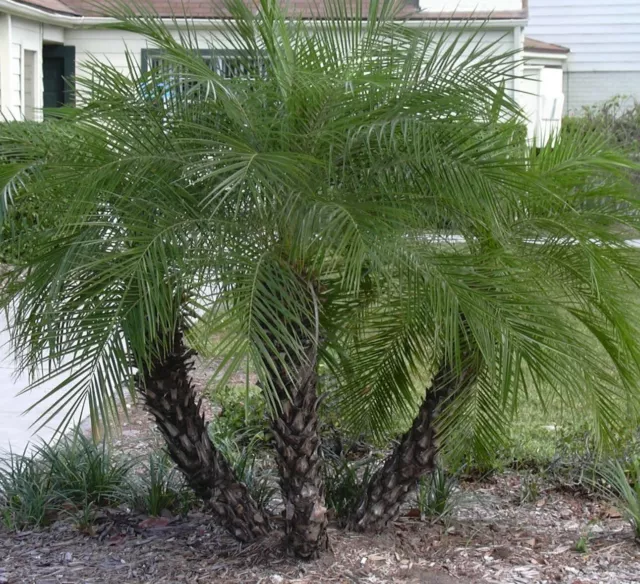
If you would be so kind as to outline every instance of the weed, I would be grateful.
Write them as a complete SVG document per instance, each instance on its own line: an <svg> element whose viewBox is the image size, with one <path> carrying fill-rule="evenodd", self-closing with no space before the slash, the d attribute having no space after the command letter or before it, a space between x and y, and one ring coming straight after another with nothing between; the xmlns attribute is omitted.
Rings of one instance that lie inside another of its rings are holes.
<svg viewBox="0 0 640 584"><path fill-rule="evenodd" d="M579 539L576 542L574 546L574 550L579 553L585 554L588 553L589 547L589 535L581 535Z"/></svg>
<svg viewBox="0 0 640 584"><path fill-rule="evenodd" d="M455 506L455 494L457 482L453 477L447 475L446 471L441 467L436 467L432 473L420 479L418 486L417 497L417 503L422 519L429 518L440 519L446 517L451 514Z"/></svg>
<svg viewBox="0 0 640 584"><path fill-rule="evenodd" d="M520 494L519 498L521 504L536 502L540 496L540 486L537 478L533 474L529 473L523 476L520 485Z"/></svg>
<svg viewBox="0 0 640 584"><path fill-rule="evenodd" d="M97 510L95 504L90 501L85 501L84 503L77 506L72 514L75 520L76 526L78 530L89 535L93 535L94 531L93 526L95 522L97 514Z"/></svg>
<svg viewBox="0 0 640 584"><path fill-rule="evenodd" d="M264 436L260 433L247 441L246 432L243 431L235 434L225 435L218 433L212 434L212 439L216 447L223 454L234 470L237 477L245 484L251 495L261 508L267 508L277 492L277 480L272 470L265 464L260 463L265 458L260 456L264 442Z"/></svg>

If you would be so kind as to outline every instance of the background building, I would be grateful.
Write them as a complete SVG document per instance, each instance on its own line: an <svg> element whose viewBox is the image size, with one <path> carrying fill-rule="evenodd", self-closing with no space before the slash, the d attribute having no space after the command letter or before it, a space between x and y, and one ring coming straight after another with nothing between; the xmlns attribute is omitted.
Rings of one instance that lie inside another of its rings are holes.
<svg viewBox="0 0 640 584"><path fill-rule="evenodd" d="M597 104L620 94L640 101L640 0L612 0L605 2L598 0L529 0L529 20L527 34L540 40L565 46L571 50L565 67L564 86L566 110L572 113L578 113L585 106Z"/></svg>

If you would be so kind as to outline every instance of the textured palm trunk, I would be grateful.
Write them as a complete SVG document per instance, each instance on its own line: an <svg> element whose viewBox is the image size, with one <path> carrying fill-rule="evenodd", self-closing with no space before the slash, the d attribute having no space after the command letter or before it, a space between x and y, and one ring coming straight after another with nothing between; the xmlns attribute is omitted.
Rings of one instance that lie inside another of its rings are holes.
<svg viewBox="0 0 640 584"><path fill-rule="evenodd" d="M211 442L202 409L191 381L190 372L193 367L192 360L193 352L185 347L181 331L174 335L173 347L162 360L158 360L143 377L139 390L144 399L146 408L153 416L165 440L170 455L184 475L189 486L208 504L219 521L241 542L250 542L268 532L268 523L265 516L250 496L245 485L238 481L230 465Z"/></svg>
<svg viewBox="0 0 640 584"><path fill-rule="evenodd" d="M309 283L311 307L315 322L309 322L308 330L316 330L313 340L300 332L298 325L287 323L295 333L294 337L300 339L301 347L294 353L282 348L275 337L271 339L275 350L267 366L270 386L276 393L280 407L271 423L284 506L285 531L288 549L301 559L309 559L317 557L328 548L327 521L324 481L322 470L321 441L319 429L317 385L318 381L317 371L318 349L320 342L319 315L319 302L316 289Z"/></svg>
<svg viewBox="0 0 640 584"><path fill-rule="evenodd" d="M415 490L418 479L434 469L438 448L436 422L443 405L449 398L473 384L478 377L479 365L470 355L467 364L458 371L452 369L447 363L443 363L437 372L414 421L410 430L402 436L398 445L389 456L382 467L371 478L364 497L350 522L352 528L359 531L380 531L390 522L398 517L402 505L408 494Z"/></svg>
<svg viewBox="0 0 640 584"><path fill-rule="evenodd" d="M325 506L325 492L322 471L321 442L319 430L316 363L317 353L315 346L307 348L305 361L290 369L299 372L295 378L288 378L284 372L271 382L276 386L281 405L280 412L272 421L272 430L275 440L279 473L284 505L285 529L288 547L298 558L309 559L319 556L320 552L328 548L327 523L327 510Z"/></svg>

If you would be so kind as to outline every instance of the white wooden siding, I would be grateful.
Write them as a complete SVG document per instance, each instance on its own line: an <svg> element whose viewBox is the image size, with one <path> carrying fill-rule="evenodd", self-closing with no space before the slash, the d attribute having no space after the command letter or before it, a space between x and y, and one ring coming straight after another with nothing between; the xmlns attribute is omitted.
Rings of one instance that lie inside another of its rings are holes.
<svg viewBox="0 0 640 584"><path fill-rule="evenodd" d="M10 18L11 41L8 53L12 80L4 87L10 87L12 96L10 106L12 113L10 117L23 118L25 107L24 78L24 50L37 52L35 63L36 81L34 85L34 109L39 110L42 105L42 41L61 40L60 29L17 17ZM63 39L65 45L74 46L76 50L76 73L81 76L86 72L88 63L92 60L110 64L123 72L127 71L127 50L139 66L143 49L151 49L155 46L142 36L122 31L84 28L65 28ZM487 28L483 33L483 43L495 44L494 52L512 51L520 46L521 36L519 27L504 22L504 26ZM224 39L218 32L203 30L198 32L198 43L203 48L224 48L225 44ZM474 8L480 9L483 0L458 0L454 2L439 0L433 2L429 7L448 10L456 6L460 10L471 8L464 3L472 2ZM521 0L491 0L490 4L493 9L521 8Z"/></svg>
<svg viewBox="0 0 640 584"><path fill-rule="evenodd" d="M65 38L65 29L61 27L47 24L43 24L43 40L47 42L55 43L64 44Z"/></svg>
<svg viewBox="0 0 640 584"><path fill-rule="evenodd" d="M105 63L109 63L121 71L126 72L128 67L126 53L128 49L135 62L140 66L142 50L154 48L153 44L143 37L132 33L111 30L68 29L65 35L65 44L76 46L76 68L80 77L90 61L95 60ZM514 51L514 27L505 27L504 29L496 28L488 29L482 33L482 43L496 43L495 53ZM198 42L199 46L204 49L211 47L224 48L225 44L224 39L219 33L203 31L199 33Z"/></svg>
<svg viewBox="0 0 640 584"><path fill-rule="evenodd" d="M75 46L76 50L76 69L81 76L84 67L93 59L110 64L125 73L128 69L126 52L128 51L138 65L140 65L142 50L155 47L146 38L133 33L111 30L68 29L65 34L65 44ZM212 45L219 48L224 46L222 40L213 33L201 32L198 38L199 45L205 49Z"/></svg>
<svg viewBox="0 0 640 584"><path fill-rule="evenodd" d="M572 50L568 63L568 72L627 71L640 71L640 0L612 0L608 3L601 0L529 0L529 25L527 29L527 35L537 39L567 46Z"/></svg>
<svg viewBox="0 0 640 584"><path fill-rule="evenodd" d="M623 105L631 105L633 99L640 100L640 71L627 71L623 72L613 71L601 71L591 72L574 71L565 74L565 90L568 113L580 114L583 108L598 104L608 100L615 96L621 96L628 99L623 99Z"/></svg>
<svg viewBox="0 0 640 584"><path fill-rule="evenodd" d="M10 74L11 68L11 52L12 38L11 16L7 14L0 14L0 117L9 117L10 114L8 101L8 97L11 93L11 78Z"/></svg>
<svg viewBox="0 0 640 584"><path fill-rule="evenodd" d="M12 97L10 105L11 109L11 117L18 119L24 119L28 105L30 119L40 120L41 118L43 84L42 79L42 57L43 27L41 23L13 16L11 19L12 27ZM29 66L25 57L25 51L32 52L31 74L25 74L25 65ZM25 89L25 82L30 85L30 96Z"/></svg>
<svg viewBox="0 0 640 584"><path fill-rule="evenodd" d="M420 9L432 12L452 12L456 11L465 12L509 11L522 10L523 6L522 0L420 0Z"/></svg>

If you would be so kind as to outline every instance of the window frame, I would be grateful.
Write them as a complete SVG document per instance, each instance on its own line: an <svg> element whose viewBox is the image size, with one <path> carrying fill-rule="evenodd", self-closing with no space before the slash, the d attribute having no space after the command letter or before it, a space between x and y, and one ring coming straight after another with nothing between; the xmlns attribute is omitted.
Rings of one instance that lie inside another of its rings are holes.
<svg viewBox="0 0 640 584"><path fill-rule="evenodd" d="M222 75L225 58L238 58L242 56L242 53L234 49L197 49L198 55L206 59L218 59L219 61L212 70L226 79L233 79L238 76L228 77ZM152 68L152 63L154 59L162 55L165 51L163 49L145 48L141 50L141 70L142 74L148 73Z"/></svg>

